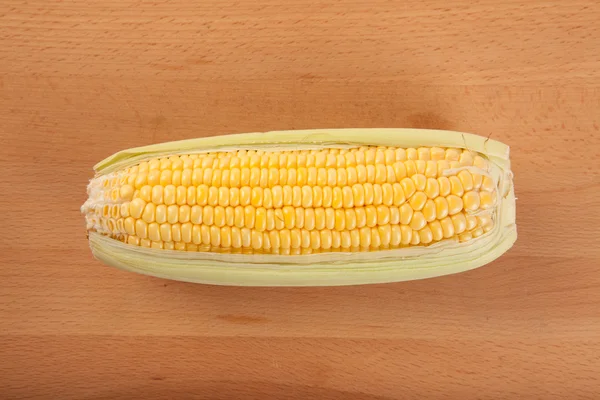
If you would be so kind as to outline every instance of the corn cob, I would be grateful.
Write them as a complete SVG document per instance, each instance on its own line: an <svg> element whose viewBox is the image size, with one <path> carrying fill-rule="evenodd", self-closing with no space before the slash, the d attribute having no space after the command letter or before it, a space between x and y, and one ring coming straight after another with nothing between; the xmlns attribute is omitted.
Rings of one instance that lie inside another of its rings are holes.
<svg viewBox="0 0 600 400"><path fill-rule="evenodd" d="M234 135L163 144L118 153L96 167L98 173L88 187L89 198L82 207L94 255L112 265L176 279L216 283L249 284L338 284L382 281L378 273L366 277L352 273L369 266L396 265L396 276L383 281L440 275L448 272L429 266L416 275L410 268L428 260L443 266L438 253L448 252L446 263L461 260L452 253L467 255L470 249L485 249L495 241L510 247L516 238L512 181L507 146L472 135L439 131L369 130L298 131ZM234 269L240 277L213 278L215 268ZM334 269L347 273L347 277L330 280L332 274L321 271L342 264ZM172 269L182 269L183 274L171 274ZM249 277L253 267L261 269Z"/></svg>

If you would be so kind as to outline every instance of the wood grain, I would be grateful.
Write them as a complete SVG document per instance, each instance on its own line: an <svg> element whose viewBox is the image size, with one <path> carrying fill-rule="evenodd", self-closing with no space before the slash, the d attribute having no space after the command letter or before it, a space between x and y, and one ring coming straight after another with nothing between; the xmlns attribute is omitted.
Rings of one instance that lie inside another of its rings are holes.
<svg viewBox="0 0 600 400"><path fill-rule="evenodd" d="M0 7L0 180L3 238L0 243L0 398L121 399L139 398L220 399L596 399L600 397L600 28L600 4L596 1L466 1L363 1L259 0L248 2L174 0L170 2L121 0L79 1L3 0ZM519 241L509 253L490 265L467 273L417 282L342 288L226 288L179 283L116 271L91 259L79 210L94 163L120 149L169 140L228 133L318 127L411 127L452 129L488 135L511 145L518 202Z"/></svg>

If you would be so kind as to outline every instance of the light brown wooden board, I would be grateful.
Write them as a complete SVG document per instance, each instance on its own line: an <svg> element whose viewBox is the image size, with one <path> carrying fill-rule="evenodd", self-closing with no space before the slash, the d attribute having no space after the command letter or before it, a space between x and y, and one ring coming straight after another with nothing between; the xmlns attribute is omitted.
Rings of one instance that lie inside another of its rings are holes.
<svg viewBox="0 0 600 400"><path fill-rule="evenodd" d="M0 397L42 399L424 399L600 399L600 24L600 3L594 0L550 1L357 1L259 0L251 2L191 1L35 1L3 0L0 5L0 203L3 221L0 248ZM237 132L328 127L410 127L450 129L487 135L511 145L518 205L518 242L508 254L488 266L463 274L424 281L360 287L283 289L213 287L173 282L117 271L91 259L80 209L93 164L116 151L134 146L178 139Z"/></svg>

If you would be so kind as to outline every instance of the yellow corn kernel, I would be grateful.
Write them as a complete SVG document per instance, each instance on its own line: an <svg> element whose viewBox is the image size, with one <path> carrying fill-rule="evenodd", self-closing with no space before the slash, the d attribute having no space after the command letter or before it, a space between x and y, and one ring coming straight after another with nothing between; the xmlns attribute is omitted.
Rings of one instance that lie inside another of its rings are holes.
<svg viewBox="0 0 600 400"><path fill-rule="evenodd" d="M428 225L431 230L432 234L432 237L434 241L439 241L443 239L444 235L442 226L440 220L436 220L431 222Z"/></svg>
<svg viewBox="0 0 600 400"><path fill-rule="evenodd" d="M481 205L480 196L477 192L472 191L468 191L470 192L465 193L462 199L464 204L464 209L468 211L473 211L477 210L480 206Z"/></svg>
<svg viewBox="0 0 600 400"><path fill-rule="evenodd" d="M440 189L439 184L437 180L433 178L428 178L425 186L424 191L428 198L433 199L434 199L439 196L440 192Z"/></svg>
<svg viewBox="0 0 600 400"><path fill-rule="evenodd" d="M180 170L175 170L172 172L171 179L171 183L176 187L181 185L182 181L182 171Z"/></svg>
<svg viewBox="0 0 600 400"><path fill-rule="evenodd" d="M386 225L389 223L390 219L390 211L389 207L381 205L380 205L376 207L377 221L377 225Z"/></svg>
<svg viewBox="0 0 600 400"><path fill-rule="evenodd" d="M453 237L455 233L454 224L451 218L452 217L446 217L442 219L441 218L440 222L442 229L444 238L449 238Z"/></svg>
<svg viewBox="0 0 600 400"><path fill-rule="evenodd" d="M353 208L355 204L354 201L354 194L352 188L348 186L346 186L341 189L343 206L345 208ZM308 207L312 206L312 204L308 204L310 205L304 207Z"/></svg>
<svg viewBox="0 0 600 400"><path fill-rule="evenodd" d="M417 174L424 175L426 170L427 165L427 161L423 160L414 160L417 172Z"/></svg>
<svg viewBox="0 0 600 400"><path fill-rule="evenodd" d="M463 202L462 198L456 195L449 195L446 199L448 203L448 211L449 215L453 215L459 213L463 208Z"/></svg>
<svg viewBox="0 0 600 400"><path fill-rule="evenodd" d="M153 222L148 225L148 237L151 241L156 242L161 242L162 240L161 238L159 224L155 222Z"/></svg>
<svg viewBox="0 0 600 400"><path fill-rule="evenodd" d="M420 243L424 244L428 244L432 242L433 240L433 233L430 227L426 226L420 230L419 231Z"/></svg>
<svg viewBox="0 0 600 400"><path fill-rule="evenodd" d="M402 238L401 228L400 225L395 224L391 224L390 227L390 231L389 235L390 239L389 245L394 247L399 246Z"/></svg>
<svg viewBox="0 0 600 400"><path fill-rule="evenodd" d="M171 242L172 240L172 230L171 225L167 223L164 223L159 225L159 229L160 239L163 241L167 242Z"/></svg>
<svg viewBox="0 0 600 400"><path fill-rule="evenodd" d="M148 232L148 225L144 220L138 219L135 222L135 235L142 239L147 238Z"/></svg>
<svg viewBox="0 0 600 400"><path fill-rule="evenodd" d="M155 220L156 210L156 205L153 203L147 203L144 209L143 213L141 217L145 222L149 223L154 221Z"/></svg>
<svg viewBox="0 0 600 400"><path fill-rule="evenodd" d="M449 177L451 192L452 194L461 197L464 193L464 189L462 185L461 180L457 177L459 176L451 176Z"/></svg>
<svg viewBox="0 0 600 400"><path fill-rule="evenodd" d="M472 174L468 171L466 170L462 170L457 175L461 183L463 188L465 191L469 191L473 189L474 185L473 178Z"/></svg>
<svg viewBox="0 0 600 400"><path fill-rule="evenodd" d="M494 192L481 191L480 193L479 191L480 203L480 207L483 209L488 209L494 206L496 199L496 193Z"/></svg>
<svg viewBox="0 0 600 400"><path fill-rule="evenodd" d="M340 231L346 229L346 219L344 210L340 209L336 209L334 213L334 221L335 219L334 226L335 230ZM298 226L301 228L304 226Z"/></svg>
<svg viewBox="0 0 600 400"><path fill-rule="evenodd" d="M473 238L476 238L482 236L484 234L484 230L480 227L475 229L471 232Z"/></svg>
<svg viewBox="0 0 600 400"><path fill-rule="evenodd" d="M167 207L167 221L171 224L177 223L179 219L179 207L175 205L171 205Z"/></svg>
<svg viewBox="0 0 600 400"><path fill-rule="evenodd" d="M406 168L404 162L397 162L393 164L393 168L396 179L398 182L407 177L407 173Z"/></svg>
<svg viewBox="0 0 600 400"><path fill-rule="evenodd" d="M210 186L208 192L208 197L207 199L208 205L215 207L214 206L218 205L219 201L219 188L215 186Z"/></svg>
<svg viewBox="0 0 600 400"><path fill-rule="evenodd" d="M129 210L132 217L136 219L140 218L145 208L146 204L146 202L140 198L136 198L131 201Z"/></svg>
<svg viewBox="0 0 600 400"><path fill-rule="evenodd" d="M409 226L405 225L400 225L401 237L401 244L403 245L407 245L411 243L412 241L412 237L413 233L411 228Z"/></svg>
<svg viewBox="0 0 600 400"><path fill-rule="evenodd" d="M397 183L392 184L393 192L393 203L395 206L399 206L403 204L406 200L405 194L401 184Z"/></svg>
<svg viewBox="0 0 600 400"><path fill-rule="evenodd" d="M467 150L463 150L459 158L459 162L461 166L472 166L474 161L473 156L471 152Z"/></svg>
<svg viewBox="0 0 600 400"><path fill-rule="evenodd" d="M401 180L400 184L404 192L405 198L409 198L415 193L416 189L415 185L412 179L409 178L405 178Z"/></svg>
<svg viewBox="0 0 600 400"><path fill-rule="evenodd" d="M134 190L135 192L134 187L129 184L124 184L124 185L120 187L119 192L120 198L125 201L129 201L133 198Z"/></svg>
<svg viewBox="0 0 600 400"><path fill-rule="evenodd" d="M416 174L411 177L415 185L416 190L419 191L424 191L426 186L427 181L427 177L425 175L421 174Z"/></svg>
<svg viewBox="0 0 600 400"><path fill-rule="evenodd" d="M322 206L325 207L331 207L333 199L333 191L331 187L326 187L324 188L323 189L323 193Z"/></svg>
<svg viewBox="0 0 600 400"><path fill-rule="evenodd" d="M418 211L415 211L413 215L410 224L411 229L417 231L421 229L426 226L427 222L422 212Z"/></svg>
<svg viewBox="0 0 600 400"><path fill-rule="evenodd" d="M127 243L132 245L139 246L140 244L140 240L138 237L134 236L128 236L127 241Z"/></svg>
<svg viewBox="0 0 600 400"><path fill-rule="evenodd" d="M437 179L439 186L439 195L444 197L448 196L451 192L451 185L449 180L448 177L443 176L438 178Z"/></svg>
<svg viewBox="0 0 600 400"><path fill-rule="evenodd" d="M409 202L410 206L415 210L422 210L427 200L427 196L422 192L417 192L410 198Z"/></svg>
<svg viewBox="0 0 600 400"><path fill-rule="evenodd" d="M366 226L369 227L373 227L377 225L377 210L375 206L370 205L365 207L366 221Z"/></svg>
<svg viewBox="0 0 600 400"><path fill-rule="evenodd" d="M470 231L476 228L477 224L477 219L476 217L471 215L467 215L466 218L466 230L469 231Z"/></svg>
<svg viewBox="0 0 600 400"><path fill-rule="evenodd" d="M358 173L356 167L357 166L351 166L347 167L347 184L349 185L353 185L357 183L358 183Z"/></svg>
<svg viewBox="0 0 600 400"><path fill-rule="evenodd" d="M355 207L361 207L365 205L365 190L363 185L361 184L355 184L352 186L353 200Z"/></svg>
<svg viewBox="0 0 600 400"><path fill-rule="evenodd" d="M458 161L461 153L459 150L451 148L450 148L446 150L446 152L445 159L448 161Z"/></svg>
<svg viewBox="0 0 600 400"><path fill-rule="evenodd" d="M414 246L419 245L420 243L420 236L417 231L412 231L412 234L410 244Z"/></svg>
<svg viewBox="0 0 600 400"><path fill-rule="evenodd" d="M431 160L436 160L434 161L443 160L445 157L445 150L442 148L437 147L433 147L431 148L430 149L430 154Z"/></svg>
<svg viewBox="0 0 600 400"><path fill-rule="evenodd" d="M437 176L438 170L438 164L436 161L430 160L426 162L426 166L425 170L424 175L429 178L434 178Z"/></svg>
<svg viewBox="0 0 600 400"><path fill-rule="evenodd" d="M463 213L458 213L460 214L455 214L450 217L454 226L455 234L459 234L465 231L467 226L467 224L465 216Z"/></svg>
<svg viewBox="0 0 600 400"><path fill-rule="evenodd" d="M481 189L483 191L489 192L493 192L495 189L495 185L493 179L488 176L483 176L482 180Z"/></svg>
<svg viewBox="0 0 600 400"><path fill-rule="evenodd" d="M176 191L176 204L178 205L182 205L187 203L187 187L183 186L177 186Z"/></svg>
<svg viewBox="0 0 600 400"><path fill-rule="evenodd" d="M386 170L386 183L391 184L395 183L397 181L393 167L391 165L387 165L385 166Z"/></svg>
<svg viewBox="0 0 600 400"><path fill-rule="evenodd" d="M436 209L436 205L434 201L430 199L428 199L425 203L424 208L423 206L422 212L427 222L429 222L434 221L437 217Z"/></svg>
<svg viewBox="0 0 600 400"><path fill-rule="evenodd" d="M338 209L343 207L343 195L342 190L341 188L337 186L333 188L332 202L332 206L334 209Z"/></svg>
<svg viewBox="0 0 600 400"><path fill-rule="evenodd" d="M473 237L471 233L469 232L464 232L458 236L460 242L463 242L471 240Z"/></svg>
<svg viewBox="0 0 600 400"><path fill-rule="evenodd" d="M148 185L146 185L141 188L140 189L139 193L139 197L146 202L150 202L151 201L151 197L152 187Z"/></svg>
<svg viewBox="0 0 600 400"><path fill-rule="evenodd" d="M437 176L440 177L444 176L446 170L449 169L450 169L450 162L445 160L441 160L437 162Z"/></svg>
<svg viewBox="0 0 600 400"><path fill-rule="evenodd" d="M132 217L126 217L124 221L124 228L127 234L130 235L134 235L136 234L135 229L135 225L136 219L135 219Z"/></svg>
<svg viewBox="0 0 600 400"><path fill-rule="evenodd" d="M404 162L404 163L406 170L407 176L410 177L411 177L417 173L417 167L415 161L412 159L410 159Z"/></svg>
<svg viewBox="0 0 600 400"><path fill-rule="evenodd" d="M478 155L474 157L473 165L481 169L486 170L488 169L488 162L482 157Z"/></svg>
<svg viewBox="0 0 600 400"><path fill-rule="evenodd" d="M155 207L153 213L153 220L159 223L162 223L166 221L167 213L167 208L164 204L160 204L156 206Z"/></svg>
<svg viewBox="0 0 600 400"><path fill-rule="evenodd" d="M405 203L399 208L400 216L400 223L403 225L408 225L410 222L413 216L414 211L412 207L407 203Z"/></svg>
<svg viewBox="0 0 600 400"><path fill-rule="evenodd" d="M400 224L400 212L398 207L391 207L389 208L390 212L390 224L392 225L396 225ZM346 210L349 212L351 212L351 210Z"/></svg>
<svg viewBox="0 0 600 400"><path fill-rule="evenodd" d="M417 149L413 148L407 148L406 151L406 155L408 160L417 160L418 158L418 153Z"/></svg>
<svg viewBox="0 0 600 400"><path fill-rule="evenodd" d="M375 198L375 193L373 185L370 183L365 183L364 185L363 183L364 191L364 204L366 205L370 205L374 204Z"/></svg>
<svg viewBox="0 0 600 400"><path fill-rule="evenodd" d="M470 175L472 176L473 184L473 190L474 190L478 191L481 187L483 181L483 177L481 174L473 173Z"/></svg>
<svg viewBox="0 0 600 400"><path fill-rule="evenodd" d="M173 172L174 171L165 169L161 171L161 173L159 183L161 186L165 186L171 184L172 182L172 178Z"/></svg>
<svg viewBox="0 0 600 400"><path fill-rule="evenodd" d="M261 232L265 231L267 226L267 212L265 208L263 207L259 207L256 209L255 216L255 229ZM223 222L222 227L225 223L225 220L223 217Z"/></svg>
<svg viewBox="0 0 600 400"><path fill-rule="evenodd" d="M176 204L176 187L173 185L168 185L164 186L163 195L163 200L164 204L168 206Z"/></svg>
<svg viewBox="0 0 600 400"><path fill-rule="evenodd" d="M485 230L487 226L488 227L493 227L493 222L492 217L491 215L486 213L487 214L481 214L476 217L479 225Z"/></svg>

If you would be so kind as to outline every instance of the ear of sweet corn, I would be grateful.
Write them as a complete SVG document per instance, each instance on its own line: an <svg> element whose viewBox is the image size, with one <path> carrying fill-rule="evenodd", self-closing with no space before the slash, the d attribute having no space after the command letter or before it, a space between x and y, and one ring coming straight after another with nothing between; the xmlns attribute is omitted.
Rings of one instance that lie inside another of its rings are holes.
<svg viewBox="0 0 600 400"><path fill-rule="evenodd" d="M443 275L480 266L496 258L509 248L516 239L512 182L507 146L478 136L454 132L404 129L359 129L294 131L233 135L176 142L133 149L115 154L96 166L97 175L88 186L89 199L81 209L85 213L92 251L97 258L117 267L163 277L198 282L247 285L329 285L395 281Z"/></svg>

